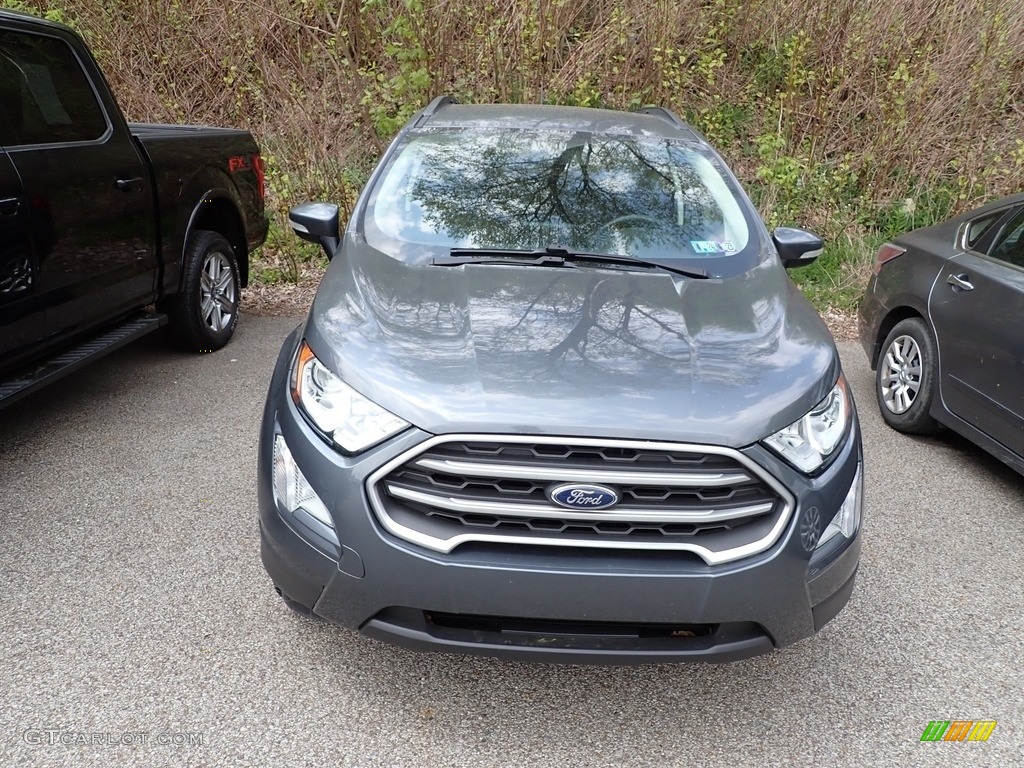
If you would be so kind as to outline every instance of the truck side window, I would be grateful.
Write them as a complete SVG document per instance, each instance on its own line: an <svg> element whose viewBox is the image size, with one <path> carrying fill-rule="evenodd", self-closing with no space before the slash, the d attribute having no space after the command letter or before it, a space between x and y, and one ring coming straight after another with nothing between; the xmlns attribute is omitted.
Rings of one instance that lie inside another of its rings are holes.
<svg viewBox="0 0 1024 768"><path fill-rule="evenodd" d="M107 130L107 120L85 73L70 46L56 38L4 30L0 34L0 100L10 120L0 139L5 146L44 144L99 140Z"/></svg>

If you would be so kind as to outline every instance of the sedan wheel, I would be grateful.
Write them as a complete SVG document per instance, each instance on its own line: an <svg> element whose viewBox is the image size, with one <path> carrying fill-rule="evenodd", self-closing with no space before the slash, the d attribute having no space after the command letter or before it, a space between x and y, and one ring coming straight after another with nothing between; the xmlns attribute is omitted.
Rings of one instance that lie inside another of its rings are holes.
<svg viewBox="0 0 1024 768"><path fill-rule="evenodd" d="M876 393L882 417L890 426L902 432L920 434L933 433L940 427L930 414L937 378L937 358L935 341L929 328L921 318L910 318L900 322L890 331L883 345L876 372Z"/></svg>
<svg viewBox="0 0 1024 768"><path fill-rule="evenodd" d="M895 339L887 349L880 364L879 383L884 404L892 413L903 414L912 406L920 391L922 370L920 347L912 337L905 335Z"/></svg>

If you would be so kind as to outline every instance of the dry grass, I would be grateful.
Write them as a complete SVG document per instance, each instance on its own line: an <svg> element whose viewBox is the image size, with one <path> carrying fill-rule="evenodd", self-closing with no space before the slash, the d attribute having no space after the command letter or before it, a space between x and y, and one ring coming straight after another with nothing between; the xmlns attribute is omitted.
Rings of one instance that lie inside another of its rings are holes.
<svg viewBox="0 0 1024 768"><path fill-rule="evenodd" d="M1024 188L1024 4L1017 0L446 0L64 0L17 0L20 5L55 10L85 33L130 119L240 125L252 129L270 157L271 207L281 215L288 205L307 198L329 198L349 207L368 169L397 124L434 94L450 91L465 100L555 102L627 108L653 102L672 107L703 129L731 160L772 221L797 220L829 233L859 236L907 225L891 205L906 198L940 198L921 213L935 216Z"/></svg>

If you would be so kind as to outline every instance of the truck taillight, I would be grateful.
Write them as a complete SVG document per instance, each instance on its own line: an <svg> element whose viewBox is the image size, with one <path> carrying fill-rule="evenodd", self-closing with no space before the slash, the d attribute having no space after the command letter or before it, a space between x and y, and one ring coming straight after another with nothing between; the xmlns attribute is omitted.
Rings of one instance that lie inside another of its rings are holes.
<svg viewBox="0 0 1024 768"><path fill-rule="evenodd" d="M905 253L907 249L888 243L884 243L880 248L876 255L873 270L875 275L879 274L881 267L886 263Z"/></svg>
<svg viewBox="0 0 1024 768"><path fill-rule="evenodd" d="M265 166L261 154L257 153L252 155L252 167L257 178L257 188L258 196L261 201L265 200L266 191L265 172Z"/></svg>

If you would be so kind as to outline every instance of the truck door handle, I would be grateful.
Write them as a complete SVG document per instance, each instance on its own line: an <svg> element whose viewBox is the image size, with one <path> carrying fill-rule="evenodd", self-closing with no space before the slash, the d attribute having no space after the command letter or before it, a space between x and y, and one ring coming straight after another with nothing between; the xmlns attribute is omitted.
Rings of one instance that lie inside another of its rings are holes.
<svg viewBox="0 0 1024 768"><path fill-rule="evenodd" d="M973 290L974 288L973 284L969 281L969 276L965 273L958 275L951 274L947 276L946 282L956 289L967 291Z"/></svg>
<svg viewBox="0 0 1024 768"><path fill-rule="evenodd" d="M16 216L20 209L20 203L19 199L15 197L0 199L0 218L8 218Z"/></svg>
<svg viewBox="0 0 1024 768"><path fill-rule="evenodd" d="M141 187L143 181L143 177L135 177L133 178L117 178L115 181L115 185L119 191L130 191L137 186Z"/></svg>

